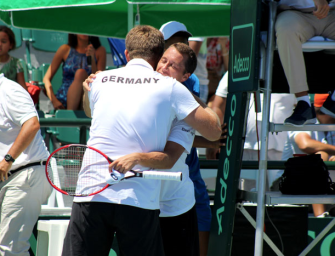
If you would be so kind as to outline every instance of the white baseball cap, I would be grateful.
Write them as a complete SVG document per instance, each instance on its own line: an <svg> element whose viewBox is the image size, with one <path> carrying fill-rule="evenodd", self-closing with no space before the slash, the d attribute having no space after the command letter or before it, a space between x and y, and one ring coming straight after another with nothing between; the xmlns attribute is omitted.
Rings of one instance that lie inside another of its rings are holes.
<svg viewBox="0 0 335 256"><path fill-rule="evenodd" d="M164 40L168 40L170 37L179 32L184 32L188 37L192 37L192 35L189 31L188 33L186 26L182 23L176 21L172 21L166 23L161 26L160 31L163 35L164 36Z"/></svg>

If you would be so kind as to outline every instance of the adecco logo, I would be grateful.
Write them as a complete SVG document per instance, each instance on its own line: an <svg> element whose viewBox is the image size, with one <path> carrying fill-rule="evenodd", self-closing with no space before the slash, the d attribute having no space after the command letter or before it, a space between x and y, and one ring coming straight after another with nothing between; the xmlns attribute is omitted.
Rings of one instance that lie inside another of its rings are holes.
<svg viewBox="0 0 335 256"><path fill-rule="evenodd" d="M250 24L246 24L233 27L232 32L232 59L233 63L232 74L232 81L234 82L246 80L250 79L251 63L253 51L253 42L254 26L251 22Z"/></svg>
<svg viewBox="0 0 335 256"><path fill-rule="evenodd" d="M218 208L216 212L216 216L218 225L218 235L219 235L223 232L222 227L222 214L223 214L225 210L225 206L227 195L228 186L227 185L227 180L229 175L230 169L229 163L230 163L233 142L232 140L234 129L235 119L234 119L237 107L237 101L235 93L232 98L230 106L230 110L231 116L229 117L228 128L228 135L226 141L226 157L224 163L222 178L220 178L220 199L221 207Z"/></svg>

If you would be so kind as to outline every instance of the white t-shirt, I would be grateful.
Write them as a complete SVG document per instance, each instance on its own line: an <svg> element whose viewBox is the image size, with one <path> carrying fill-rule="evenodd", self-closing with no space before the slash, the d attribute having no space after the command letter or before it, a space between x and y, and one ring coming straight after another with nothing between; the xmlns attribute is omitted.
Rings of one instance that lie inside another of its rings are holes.
<svg viewBox="0 0 335 256"><path fill-rule="evenodd" d="M28 120L38 115L30 95L29 95L27 91L22 88L22 86L13 81L6 78L0 73L0 159L3 159L13 144L19 133L23 124ZM40 131L38 131L34 139L15 161L10 170L14 170L29 163L36 162L47 159L49 155Z"/></svg>
<svg viewBox="0 0 335 256"><path fill-rule="evenodd" d="M294 156L292 155L295 154L307 154L301 150L298 146L295 141L295 137L299 134L302 133L306 133L313 139L324 143L327 144L327 142L325 138L325 133L321 131L289 131L287 135L287 137L282 157L282 160L286 160Z"/></svg>
<svg viewBox="0 0 335 256"><path fill-rule="evenodd" d="M183 178L181 182L171 181L162 181L161 185L160 202L160 217L171 217L180 215L186 212L192 208L195 203L194 186L192 181L189 176L189 167L185 162L187 155L191 150L195 134L195 130L191 127L187 125L184 121L180 121L174 120L168 140L179 144L184 147L185 151L177 161L172 169L163 171L182 172L182 176Z"/></svg>
<svg viewBox="0 0 335 256"><path fill-rule="evenodd" d="M96 77L95 81L91 84L90 105L92 112L92 124L90 130L90 138L87 144L101 151L113 159L135 152L145 153L153 151L163 151L174 119L182 120L199 106L185 86L170 77L165 77L154 71L151 65L143 59L133 59L123 68L101 72ZM147 209L159 209L160 181L137 178L132 178L111 186L97 195L83 198L75 198L74 202L95 201L129 205ZM132 169L136 170L146 170L147 168L138 165Z"/></svg>
<svg viewBox="0 0 335 256"><path fill-rule="evenodd" d="M293 94L281 94L271 93L270 122L277 123L283 123L285 119L291 115L297 100ZM256 114L255 109L254 98L252 94L250 99L248 119L247 120L247 126L246 137L244 147L246 149L258 150L258 143L256 133ZM286 138L287 132L280 132L276 134L269 133L268 142L268 149L274 149L278 151L283 151L284 145ZM228 73L227 71L221 80L217 89L216 94L218 96L226 98L228 93ZM258 127L259 139L261 132L262 112L257 113ZM261 93L261 107L263 100L263 96Z"/></svg>

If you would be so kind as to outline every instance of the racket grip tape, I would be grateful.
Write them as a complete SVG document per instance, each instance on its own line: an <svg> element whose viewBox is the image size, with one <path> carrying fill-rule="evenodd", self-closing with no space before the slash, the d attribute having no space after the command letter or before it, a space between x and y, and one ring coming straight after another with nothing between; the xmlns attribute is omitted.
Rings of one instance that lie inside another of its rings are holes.
<svg viewBox="0 0 335 256"><path fill-rule="evenodd" d="M143 174L143 178L148 179L155 179L164 180L177 181L181 181L182 179L182 172L172 172L154 171L144 171Z"/></svg>

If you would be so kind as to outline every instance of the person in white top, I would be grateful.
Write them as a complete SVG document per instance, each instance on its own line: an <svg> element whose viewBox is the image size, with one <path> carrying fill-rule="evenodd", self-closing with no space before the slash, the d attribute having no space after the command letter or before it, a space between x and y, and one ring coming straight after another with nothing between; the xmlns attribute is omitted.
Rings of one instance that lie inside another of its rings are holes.
<svg viewBox="0 0 335 256"><path fill-rule="evenodd" d="M99 73L91 85L88 99L92 117L92 122L88 144L102 151L114 160L133 152L150 153L158 163L166 159L166 154L161 153L166 147L166 142L174 119L183 120L211 140L217 140L221 134L221 130L217 116L209 109L205 109L199 105L185 87L175 80L161 75L153 70L156 66L163 52L164 42L162 34L157 30L149 26L137 26L130 31L126 38L126 49L125 53L128 63L124 68ZM159 205L160 181L155 180L131 179L114 185L97 195L85 198L76 198L73 205L72 214L63 249L63 255L108 255L115 231L118 239L119 247L123 255L164 255L159 226ZM143 170L148 169L140 164L136 164L132 169ZM126 170L117 169L124 174ZM177 158L169 164L176 162ZM89 222L85 221L88 217Z"/></svg>
<svg viewBox="0 0 335 256"><path fill-rule="evenodd" d="M249 106L249 111L247 121L247 127L244 146L243 156L243 160L258 160L258 144L256 126L256 117L257 115L258 133L258 138L260 137L261 131L262 113L256 113L255 110L254 97L251 95ZM271 93L270 122L277 123L282 123L284 120L286 115L292 112L293 109L296 102L295 98L293 94L281 94ZM219 116L223 124L228 88L228 72L226 72L220 82L215 95L212 106L213 109ZM286 138L287 132L281 132L277 134L269 133L268 140L268 155L267 153L268 160L281 160L281 158ZM271 187L272 183L277 177L278 170L268 170L268 179L269 187ZM214 159L217 152L215 149L207 149L207 159ZM254 184L250 184L248 188L254 188ZM261 93L261 103L263 98Z"/></svg>
<svg viewBox="0 0 335 256"><path fill-rule="evenodd" d="M19 84L4 77L4 75L0 73L0 185L0 255L13 255L25 256L29 255L29 239L41 210L41 205L46 201L50 194L52 188L48 182L44 172L44 168L45 162L49 155L43 139L40 132L40 126L36 109L30 96L26 90Z"/></svg>
<svg viewBox="0 0 335 256"><path fill-rule="evenodd" d="M321 0L281 0L278 4L279 13L275 24L275 29L279 56L290 88L290 92L296 95L298 103L292 115L285 119L284 124L298 126L310 123L316 123L316 118L315 113L308 96L308 88L305 64L301 45L314 36L323 36L327 38L335 40L335 4L333 1ZM325 113L335 117L335 90L328 98L321 110Z"/></svg>

